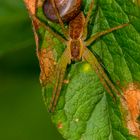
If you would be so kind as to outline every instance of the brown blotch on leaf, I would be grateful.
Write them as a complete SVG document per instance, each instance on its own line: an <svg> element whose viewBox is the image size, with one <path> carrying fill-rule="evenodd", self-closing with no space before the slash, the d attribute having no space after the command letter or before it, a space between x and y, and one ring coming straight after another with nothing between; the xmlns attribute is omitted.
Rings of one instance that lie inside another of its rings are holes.
<svg viewBox="0 0 140 140"><path fill-rule="evenodd" d="M43 86L44 86L48 83L52 83L54 77L55 67L56 63L54 58L53 51L50 47L46 48L42 48L39 52L39 60L41 72L40 75L40 81L42 85Z"/></svg>
<svg viewBox="0 0 140 140"><path fill-rule="evenodd" d="M63 82L64 84L68 84L69 82L69 80L65 79Z"/></svg>
<svg viewBox="0 0 140 140"><path fill-rule="evenodd" d="M40 25L36 19L32 19L34 27L36 31L39 29Z"/></svg>
<svg viewBox="0 0 140 140"><path fill-rule="evenodd" d="M130 133L139 137L140 139L140 121L139 123L138 119L140 115L140 85L135 83L133 83L129 84L125 89L123 89L124 96L126 100L126 102L122 101L122 104L125 109L127 112L127 114L125 116L126 124L128 128Z"/></svg>
<svg viewBox="0 0 140 140"><path fill-rule="evenodd" d="M36 8L37 0L24 0L24 2L26 6L29 11L29 12L31 15L35 15L36 11Z"/></svg>
<svg viewBox="0 0 140 140"><path fill-rule="evenodd" d="M30 14L31 15L35 15L36 13L36 11L38 7L42 7L44 0L24 0L24 2Z"/></svg>
<svg viewBox="0 0 140 140"><path fill-rule="evenodd" d="M38 49L39 43L39 39L37 34L36 31L39 27L39 23L37 23L37 21L32 19L32 15L35 15L36 13L37 5L38 1L41 1L39 0L24 0L24 2L26 6L26 8L27 8L32 21L33 29L35 37L36 44L37 56L38 54Z"/></svg>
<svg viewBox="0 0 140 140"><path fill-rule="evenodd" d="M43 86L44 86L48 83L51 83L53 81L55 68L56 63L54 57L53 49L50 47L39 49L39 39L36 31L40 28L41 24L37 22L39 21L35 19L37 18L32 18L36 16L36 12L37 8L42 6L43 4L43 0L24 0L24 2L27 8L29 13L32 20L34 34L35 36L36 46L36 50L39 61L41 71L40 76L40 81L42 85Z"/></svg>
<svg viewBox="0 0 140 140"><path fill-rule="evenodd" d="M58 129L62 129L63 127L62 122L59 122L57 125Z"/></svg>

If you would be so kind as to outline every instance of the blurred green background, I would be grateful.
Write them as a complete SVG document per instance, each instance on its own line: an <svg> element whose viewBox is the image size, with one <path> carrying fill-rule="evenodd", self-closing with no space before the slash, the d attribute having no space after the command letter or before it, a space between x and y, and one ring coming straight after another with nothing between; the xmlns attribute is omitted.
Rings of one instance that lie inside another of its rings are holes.
<svg viewBox="0 0 140 140"><path fill-rule="evenodd" d="M39 70L38 61L36 56L34 38L32 31L31 23L24 5L22 0L1 0L0 3L0 140L62 140L62 137L58 133L56 129L52 124L48 113L43 102L41 94L41 87L39 83Z"/></svg>

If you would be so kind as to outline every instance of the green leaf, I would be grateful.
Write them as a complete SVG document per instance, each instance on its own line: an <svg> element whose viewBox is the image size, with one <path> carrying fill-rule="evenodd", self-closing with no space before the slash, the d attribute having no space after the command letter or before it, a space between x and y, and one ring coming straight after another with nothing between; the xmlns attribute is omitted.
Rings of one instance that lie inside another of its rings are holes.
<svg viewBox="0 0 140 140"><path fill-rule="evenodd" d="M122 113L120 109L120 101L114 102L113 100L106 91L95 72L91 68L89 64L84 62L76 62L78 63L72 64L68 67L66 75L66 79L69 79L69 84L64 84L59 99L55 112L52 116L52 120L58 128L59 132L62 134L65 139L70 140L136 140L137 138L129 134L122 117ZM89 48L97 57L104 66L108 75L115 85L117 87L121 88L132 82L140 82L140 25L139 27L140 19L140 9L129 0L96 0L92 15L90 20L88 37L97 32L126 23L130 23L129 26L111 33L102 37L94 42ZM60 58L65 47L61 42L52 36L49 32L42 28L37 31L39 38L39 48L46 48L50 46L53 48L56 61ZM43 14L42 8L38 8L38 16L44 23L49 24L58 34L63 35L58 24L48 21ZM46 86L44 90L45 98L45 102L48 107L52 97L53 85L51 83ZM82 11L83 9L85 16L88 10L91 0L87 1L83 0Z"/></svg>
<svg viewBox="0 0 140 140"><path fill-rule="evenodd" d="M115 81L119 82L121 86L123 86L131 82L136 81L140 81L140 50L140 37L139 32L140 34L140 28L139 24L140 20L140 13L139 9L130 2L132 1L126 0L126 2L119 0L113 1L115 0L113 0L109 2L100 0L98 3L99 6L96 15L95 22L94 20L93 32L104 30L104 29L113 27L123 23L127 23L130 22L130 25L126 28L122 29L110 34L105 36L98 41L94 44L93 45L91 49L97 53L105 66L105 67L110 74L111 78Z"/></svg>

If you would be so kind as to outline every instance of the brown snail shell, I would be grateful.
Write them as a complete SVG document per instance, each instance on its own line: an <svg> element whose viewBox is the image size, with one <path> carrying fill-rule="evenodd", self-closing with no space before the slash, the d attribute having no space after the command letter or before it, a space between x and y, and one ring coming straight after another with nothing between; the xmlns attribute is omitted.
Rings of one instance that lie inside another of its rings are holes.
<svg viewBox="0 0 140 140"><path fill-rule="evenodd" d="M82 1L83 0L55 0L56 6L59 12L60 16L64 22L68 22L79 14ZM45 0L43 7L43 10L46 17L50 20L56 22L58 22L58 19L55 13L51 3L51 0Z"/></svg>

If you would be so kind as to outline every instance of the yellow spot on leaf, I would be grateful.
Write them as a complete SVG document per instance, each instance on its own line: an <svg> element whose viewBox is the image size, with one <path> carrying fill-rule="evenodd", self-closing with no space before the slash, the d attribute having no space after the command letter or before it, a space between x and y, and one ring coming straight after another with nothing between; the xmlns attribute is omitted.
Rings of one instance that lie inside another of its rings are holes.
<svg viewBox="0 0 140 140"><path fill-rule="evenodd" d="M75 122L79 122L79 119L77 118L76 117Z"/></svg>
<svg viewBox="0 0 140 140"><path fill-rule="evenodd" d="M87 72L91 71L91 66L87 63L85 64L84 64L83 68L83 72Z"/></svg>

